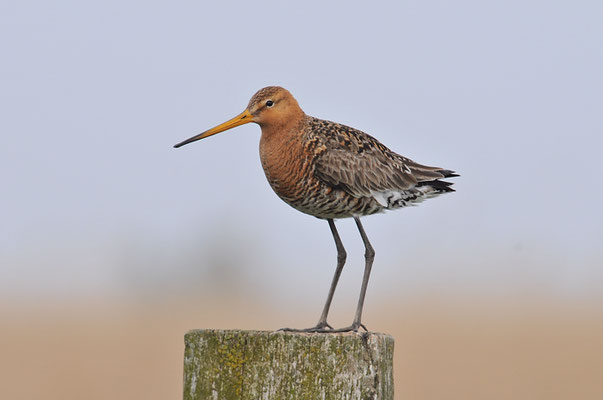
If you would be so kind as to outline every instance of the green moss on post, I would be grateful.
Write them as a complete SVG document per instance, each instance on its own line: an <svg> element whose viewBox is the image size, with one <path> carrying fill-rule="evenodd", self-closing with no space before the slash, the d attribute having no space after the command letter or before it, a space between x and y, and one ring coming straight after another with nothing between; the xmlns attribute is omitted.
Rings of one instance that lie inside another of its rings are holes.
<svg viewBox="0 0 603 400"><path fill-rule="evenodd" d="M280 400L289 399L362 400L374 399L393 400L393 355L394 339L388 335L373 333L310 334L281 332L253 331L194 330L185 335L184 381L184 400L225 399L255 400L259 399Z"/></svg>

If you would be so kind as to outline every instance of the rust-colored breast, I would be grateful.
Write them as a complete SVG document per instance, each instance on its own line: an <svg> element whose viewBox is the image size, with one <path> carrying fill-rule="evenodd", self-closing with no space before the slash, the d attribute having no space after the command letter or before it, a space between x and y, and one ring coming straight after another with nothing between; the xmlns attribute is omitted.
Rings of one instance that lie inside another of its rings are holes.
<svg viewBox="0 0 603 400"><path fill-rule="evenodd" d="M287 131L281 131L263 132L260 142L260 157L264 171L269 183L278 196L289 204L293 205L299 202L304 198L311 195L312 187L318 184L312 173L311 155L307 153L302 132L298 129L291 129Z"/></svg>

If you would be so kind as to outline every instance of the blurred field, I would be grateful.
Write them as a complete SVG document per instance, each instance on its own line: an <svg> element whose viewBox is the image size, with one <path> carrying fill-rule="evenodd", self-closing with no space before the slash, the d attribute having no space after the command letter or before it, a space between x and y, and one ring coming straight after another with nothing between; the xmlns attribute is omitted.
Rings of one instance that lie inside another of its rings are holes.
<svg viewBox="0 0 603 400"><path fill-rule="evenodd" d="M258 157L259 128L248 125L180 152L172 145L240 112L255 90L275 83L289 88L307 113L365 130L396 151L420 162L458 170L457 193L411 209L367 218L364 226L377 252L363 319L370 329L392 334L396 340L396 385L398 400L510 399L603 400L603 221L601 217L603 125L602 2L487 1L383 2L378 4L316 1L267 3L233 2L35 1L0 2L0 98L2 143L0 154L0 400L141 399L181 399L183 334L194 328L274 329L315 324L335 266L335 246L326 224L289 208L270 191ZM338 287L329 321L335 326L349 325L362 275L364 247L352 220L337 223L349 260Z"/></svg>
<svg viewBox="0 0 603 400"><path fill-rule="evenodd" d="M603 313L601 308L542 301L515 299L511 302L457 301L440 301L415 298L392 302L388 306L371 304L365 321L372 329L392 334L396 340L395 366L397 399L603 399ZM0 311L2 338L0 352L0 399L181 399L183 334L191 328L221 328L274 329L287 325L311 324L316 316L297 312L290 315L270 304L253 304L243 298L235 300L190 298L166 302L152 301L110 304L105 301L71 302L31 305L27 306L4 303Z"/></svg>

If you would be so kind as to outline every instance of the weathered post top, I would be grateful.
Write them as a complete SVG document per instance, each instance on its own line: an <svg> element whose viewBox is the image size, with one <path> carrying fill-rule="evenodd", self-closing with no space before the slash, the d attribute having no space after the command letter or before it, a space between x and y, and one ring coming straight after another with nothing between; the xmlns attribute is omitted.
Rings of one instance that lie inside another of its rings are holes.
<svg viewBox="0 0 603 400"><path fill-rule="evenodd" d="M394 338L388 335L376 333L304 333L228 330L193 330L185 335L184 380L184 400L203 400L207 399L226 400L234 399L251 400L265 399L270 400L292 399L357 400L377 399L393 400L393 356Z"/></svg>

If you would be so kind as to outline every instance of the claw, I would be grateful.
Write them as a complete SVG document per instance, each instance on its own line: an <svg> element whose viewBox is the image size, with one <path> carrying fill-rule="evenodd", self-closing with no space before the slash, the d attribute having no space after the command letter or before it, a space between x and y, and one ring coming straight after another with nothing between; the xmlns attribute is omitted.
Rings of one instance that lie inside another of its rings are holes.
<svg viewBox="0 0 603 400"><path fill-rule="evenodd" d="M351 325L347 327L336 329L331 330L330 332L334 333L351 332L358 332L359 328L363 328L367 333L369 332L367 328L366 328L364 324L355 322Z"/></svg>
<svg viewBox="0 0 603 400"><path fill-rule="evenodd" d="M331 332L333 331L333 327L325 321L326 322L319 322L316 326L309 328L302 329L288 328L284 328L278 329L278 331L287 332L291 332L314 333L326 333ZM324 329L327 328L329 329Z"/></svg>
<svg viewBox="0 0 603 400"><path fill-rule="evenodd" d="M286 328L282 328L278 330L283 332L312 333L336 333L353 332L357 332L360 328L364 329L367 333L369 332L365 325L361 323L354 323L347 327L335 329L327 323L320 323L313 327L309 328L302 329Z"/></svg>

